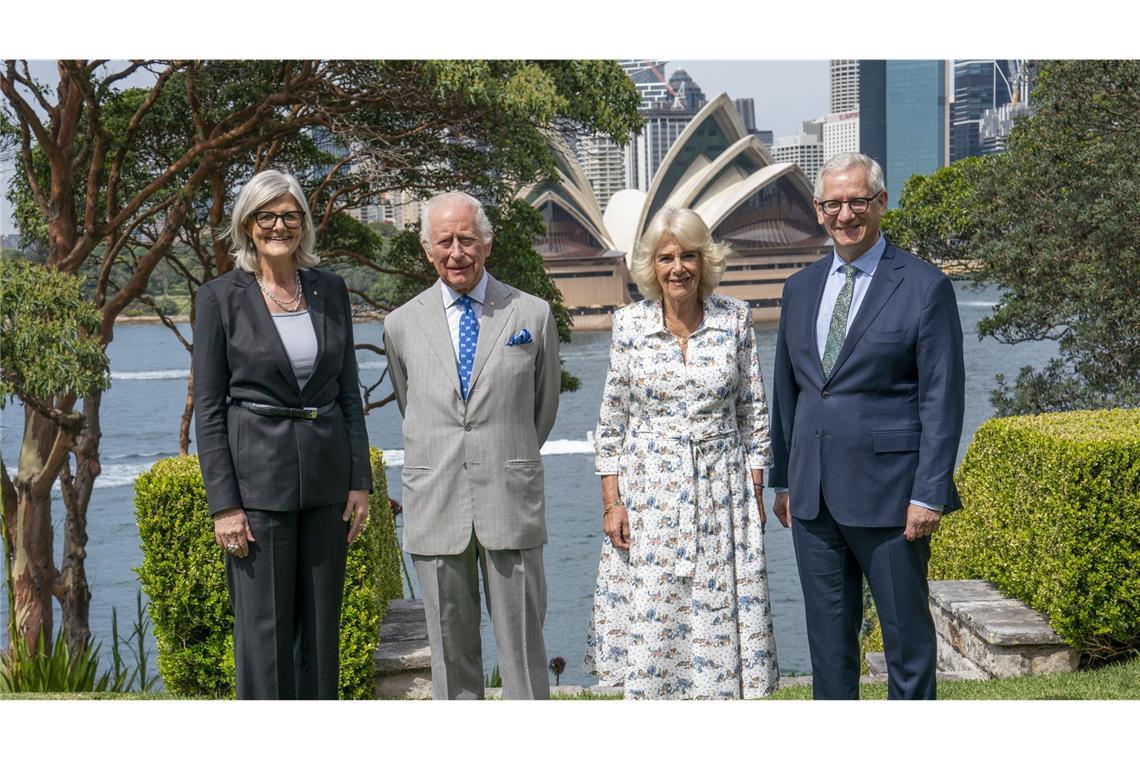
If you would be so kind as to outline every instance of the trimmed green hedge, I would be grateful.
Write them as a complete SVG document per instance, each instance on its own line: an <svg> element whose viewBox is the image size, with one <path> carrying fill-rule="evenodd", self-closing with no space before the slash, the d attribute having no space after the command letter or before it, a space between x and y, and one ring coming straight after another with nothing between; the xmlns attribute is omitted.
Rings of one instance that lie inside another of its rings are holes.
<svg viewBox="0 0 1140 760"><path fill-rule="evenodd" d="M1047 615L1054 629L1071 646L1091 660L1108 660L1140 648L1140 409L1114 409L992 419L977 430L956 477L965 509L945 520L934 538L930 571L933 578L984 578L992 581L1006 594Z"/></svg>
<svg viewBox="0 0 1140 760"><path fill-rule="evenodd" d="M160 461L137 479L135 490L136 516L145 559L137 572L148 598L158 647L158 667L168 691L175 696L233 698L235 689L232 638L233 619L226 588L223 553L215 542L197 458L189 455ZM374 448L370 451L374 483L368 526L349 548L341 626L340 655L340 695L342 699L370 699L375 693L374 655L379 641L379 627L389 599L403 596L400 551L388 500L383 455Z"/></svg>

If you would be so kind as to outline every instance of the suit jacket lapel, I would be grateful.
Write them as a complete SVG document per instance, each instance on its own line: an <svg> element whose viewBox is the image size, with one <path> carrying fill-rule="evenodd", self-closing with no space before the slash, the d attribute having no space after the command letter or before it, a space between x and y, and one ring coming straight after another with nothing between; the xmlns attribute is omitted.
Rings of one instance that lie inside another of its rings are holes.
<svg viewBox="0 0 1140 760"><path fill-rule="evenodd" d="M482 369L498 343L499 339L507 324L514 307L511 291L488 274L488 281L475 357L474 359L470 387L474 387Z"/></svg>
<svg viewBox="0 0 1140 760"><path fill-rule="evenodd" d="M244 291L239 295L240 307L253 326L253 334L258 337L258 349L268 355L272 360L286 386L291 391L293 403L299 403L300 391L292 365L259 288L253 275L241 269L234 283Z"/></svg>
<svg viewBox="0 0 1140 760"><path fill-rule="evenodd" d="M461 397L458 373L458 369L449 326L447 322L439 280L434 285L417 296L419 315L424 330L426 343L432 350L444 371L444 375L449 379L456 395Z"/></svg>
<svg viewBox="0 0 1140 760"><path fill-rule="evenodd" d="M311 268L300 272L301 283L309 309L311 319L315 333L318 348L313 373L314 378L321 369L321 364L325 354L326 342L326 329L327 293L321 291L317 286L319 282L319 275ZM316 387L316 383L307 383L305 387Z"/></svg>
<svg viewBox="0 0 1140 760"><path fill-rule="evenodd" d="M894 256L893 246L888 244L880 261L857 314L845 338L843 346L830 375L833 379L845 361L852 353L860 338L902 281L905 264Z"/></svg>
<svg viewBox="0 0 1140 760"><path fill-rule="evenodd" d="M803 345L806 346L813 361L810 362L821 384L826 380L823 375L822 367L818 351L818 343L816 333L816 325L821 303L832 261L833 254L829 253L810 266L807 271L815 280L813 287L809 287L808 292L815 294L811 309L806 312L801 323L803 332Z"/></svg>

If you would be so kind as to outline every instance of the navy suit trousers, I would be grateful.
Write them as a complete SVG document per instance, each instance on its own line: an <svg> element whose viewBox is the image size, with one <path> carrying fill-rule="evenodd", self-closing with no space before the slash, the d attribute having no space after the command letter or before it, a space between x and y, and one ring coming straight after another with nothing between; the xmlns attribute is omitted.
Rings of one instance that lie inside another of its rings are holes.
<svg viewBox="0 0 1140 760"><path fill-rule="evenodd" d="M903 527L869 528L845 526L835 521L821 494L819 514L812 520L793 518L793 538L804 598L815 699L858 699L860 670L858 637L863 613L862 578L866 576L879 615L888 670L888 699L935 699L936 639L928 601L927 569L930 553L930 537L906 541Z"/></svg>

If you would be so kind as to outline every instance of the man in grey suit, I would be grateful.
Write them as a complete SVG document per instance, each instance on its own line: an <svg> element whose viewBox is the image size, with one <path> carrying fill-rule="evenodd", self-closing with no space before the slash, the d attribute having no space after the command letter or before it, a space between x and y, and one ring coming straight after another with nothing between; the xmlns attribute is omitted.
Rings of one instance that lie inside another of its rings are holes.
<svg viewBox="0 0 1140 760"><path fill-rule="evenodd" d="M386 317L384 338L390 374L403 420L405 459L403 470L404 548L412 555L424 601L432 658L433 695L437 699L480 699L484 694L480 631L479 569L496 640L505 699L544 699L550 696L542 628L547 604L542 549L547 540L541 447L554 425L561 380L557 329L548 303L499 282L483 269L492 245L492 229L479 200L457 191L436 196L423 207L421 243L440 280Z"/></svg>

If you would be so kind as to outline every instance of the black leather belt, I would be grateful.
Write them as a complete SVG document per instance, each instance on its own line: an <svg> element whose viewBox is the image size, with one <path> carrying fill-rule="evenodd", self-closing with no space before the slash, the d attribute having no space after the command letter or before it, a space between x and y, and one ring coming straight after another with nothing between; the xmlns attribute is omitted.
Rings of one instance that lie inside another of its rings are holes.
<svg viewBox="0 0 1140 760"><path fill-rule="evenodd" d="M231 405L247 409L256 414L263 416L296 418L312 420L331 411L337 405L336 400L320 407L302 407L298 408L284 407L237 399L231 399Z"/></svg>

